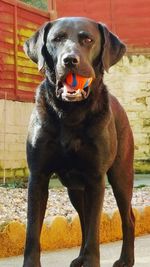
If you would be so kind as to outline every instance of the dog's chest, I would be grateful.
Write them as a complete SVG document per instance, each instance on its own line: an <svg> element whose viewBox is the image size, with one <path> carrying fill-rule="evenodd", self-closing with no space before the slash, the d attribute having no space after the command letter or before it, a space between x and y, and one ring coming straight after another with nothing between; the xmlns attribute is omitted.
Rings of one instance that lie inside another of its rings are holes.
<svg viewBox="0 0 150 267"><path fill-rule="evenodd" d="M81 165L85 165L85 166L90 164L95 165L97 161L96 159L98 158L101 153L101 149L104 144L100 145L101 141L100 135L99 135L97 131L93 131L90 129L83 126L82 126L78 128L72 128L62 127L60 135L60 141L62 156L65 165L71 164L70 165L70 166L77 167Z"/></svg>
<svg viewBox="0 0 150 267"><path fill-rule="evenodd" d="M81 132L81 130L79 131L74 129L70 129L68 128L62 127L60 135L60 140L61 148L64 153L68 153L72 152L76 153L80 152L81 149L83 149L84 142L83 135L83 129Z"/></svg>
<svg viewBox="0 0 150 267"><path fill-rule="evenodd" d="M102 128L100 124L91 123L84 125L84 124L77 128L69 127L63 127L62 125L59 138L60 140L61 162L64 168L69 169L67 168L73 169L71 168L80 169L89 169L92 171L98 172L102 167L107 168L106 166L109 165L113 157L114 159L115 152L111 144L110 139L109 132L107 127ZM113 140L113 135L112 138Z"/></svg>
<svg viewBox="0 0 150 267"><path fill-rule="evenodd" d="M93 149L92 147L93 145L89 138L88 134L83 130L85 129L73 129L63 128L61 132L60 138L61 152L61 161L63 169L66 170L66 174L74 169L80 171L86 168L87 164L89 166L90 164L90 168L95 169L96 166L91 166L91 165L95 164L95 160L93 161L91 160L91 156L93 153Z"/></svg>

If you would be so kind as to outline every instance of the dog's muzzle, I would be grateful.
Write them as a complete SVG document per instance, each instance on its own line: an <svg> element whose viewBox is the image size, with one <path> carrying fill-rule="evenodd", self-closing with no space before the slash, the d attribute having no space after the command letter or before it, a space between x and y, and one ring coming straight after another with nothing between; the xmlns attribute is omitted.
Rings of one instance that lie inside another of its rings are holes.
<svg viewBox="0 0 150 267"><path fill-rule="evenodd" d="M56 92L57 97L63 100L64 101L73 102L78 101L82 101L84 100L89 96L90 92L90 86L85 87L84 89L80 89L76 90L72 87L68 85L65 81L58 81L57 85Z"/></svg>

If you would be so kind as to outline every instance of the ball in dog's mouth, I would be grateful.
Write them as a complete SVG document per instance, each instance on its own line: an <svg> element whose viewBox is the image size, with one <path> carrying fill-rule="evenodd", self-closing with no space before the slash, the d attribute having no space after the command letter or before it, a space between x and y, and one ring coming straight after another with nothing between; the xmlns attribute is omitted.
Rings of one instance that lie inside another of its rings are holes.
<svg viewBox="0 0 150 267"><path fill-rule="evenodd" d="M78 75L77 74L69 73L63 82L61 81L58 82L58 87L59 95L61 95L62 100L69 101L79 101L83 100L88 97L88 96L90 92L90 84L92 83L92 79L90 76L89 78Z"/></svg>

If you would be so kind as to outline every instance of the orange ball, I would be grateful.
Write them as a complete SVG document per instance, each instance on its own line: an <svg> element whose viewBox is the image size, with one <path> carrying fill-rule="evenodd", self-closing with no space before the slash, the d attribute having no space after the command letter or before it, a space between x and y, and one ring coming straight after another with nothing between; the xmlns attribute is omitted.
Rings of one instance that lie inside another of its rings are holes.
<svg viewBox="0 0 150 267"><path fill-rule="evenodd" d="M90 85L92 81L92 78L89 78L78 75L71 73L69 73L66 78L66 82L68 86L69 84L69 86L74 88L74 90L76 90L81 89L81 90Z"/></svg>

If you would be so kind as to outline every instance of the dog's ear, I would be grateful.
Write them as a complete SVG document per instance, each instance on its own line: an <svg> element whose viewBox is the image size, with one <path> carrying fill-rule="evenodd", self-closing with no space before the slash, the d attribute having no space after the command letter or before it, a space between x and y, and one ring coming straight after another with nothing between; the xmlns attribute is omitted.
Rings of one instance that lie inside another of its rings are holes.
<svg viewBox="0 0 150 267"><path fill-rule="evenodd" d="M42 49L45 44L47 35L49 30L51 26L51 22L47 22L37 31L36 31L34 35L29 38L25 43L23 47L26 54L32 61L38 64L38 68L40 71L43 67L45 62L42 52Z"/></svg>
<svg viewBox="0 0 150 267"><path fill-rule="evenodd" d="M101 55L102 59L102 63L105 70L108 72L109 68L113 65L117 63L122 57L125 54L126 50L126 46L122 43L118 37L108 30L108 28L103 24L99 23L98 25L102 38L102 51Z"/></svg>

